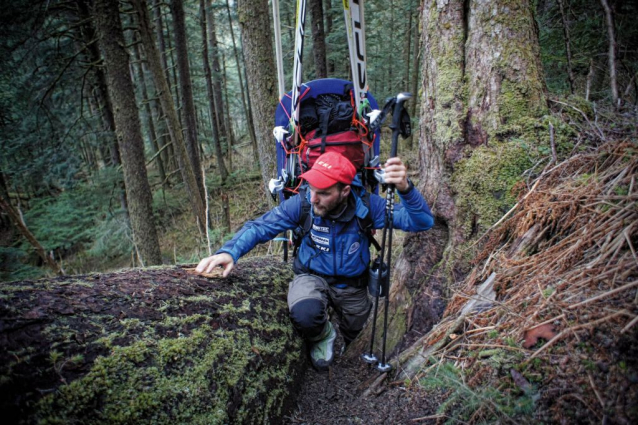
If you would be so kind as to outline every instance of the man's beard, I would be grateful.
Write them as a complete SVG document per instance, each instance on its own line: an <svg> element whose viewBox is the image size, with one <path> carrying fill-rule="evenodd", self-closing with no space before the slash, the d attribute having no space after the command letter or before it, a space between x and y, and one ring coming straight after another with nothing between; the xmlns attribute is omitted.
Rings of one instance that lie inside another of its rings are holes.
<svg viewBox="0 0 638 425"><path fill-rule="evenodd" d="M339 199L332 205L325 208L319 207L315 204L313 207L313 211L315 215L324 218L328 216L333 215L337 213L342 209L344 204L347 197L343 197L340 195Z"/></svg>

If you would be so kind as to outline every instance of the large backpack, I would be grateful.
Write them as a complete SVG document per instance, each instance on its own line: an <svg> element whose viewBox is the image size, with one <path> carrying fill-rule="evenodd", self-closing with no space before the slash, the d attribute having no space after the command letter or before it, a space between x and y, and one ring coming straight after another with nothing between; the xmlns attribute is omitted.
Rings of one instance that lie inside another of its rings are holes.
<svg viewBox="0 0 638 425"><path fill-rule="evenodd" d="M380 130L378 129L371 134L361 118L355 113L353 87L351 82L340 79L327 78L311 81L301 86L298 146L293 146L285 140L276 140L277 152L277 176L283 183L283 190L279 190L279 199L282 201L297 193L301 185L300 175L311 167L320 155L328 151L336 151L348 158L356 167L359 178L366 187L373 192L377 192L377 182L373 175L371 161L379 155L380 141ZM291 111L291 91L281 98L275 114L275 127L282 127L289 130ZM377 102L369 92L367 97L371 110L378 109ZM294 166L293 178L284 174Z"/></svg>

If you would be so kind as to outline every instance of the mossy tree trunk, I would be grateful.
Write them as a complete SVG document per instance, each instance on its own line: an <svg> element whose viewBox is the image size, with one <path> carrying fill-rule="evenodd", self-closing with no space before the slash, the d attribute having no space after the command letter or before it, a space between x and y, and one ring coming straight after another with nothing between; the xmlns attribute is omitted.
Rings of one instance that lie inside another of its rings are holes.
<svg viewBox="0 0 638 425"><path fill-rule="evenodd" d="M237 3L240 27L243 37L244 57L246 68L248 90L250 94L249 100L252 105L252 111L261 166L261 171L265 195L268 181L276 175L276 152L272 134L273 118L278 102L278 93L277 76L274 61L272 34L272 28L269 17L269 9L267 0L241 0Z"/></svg>
<svg viewBox="0 0 638 425"><path fill-rule="evenodd" d="M117 423L277 423L287 412L300 379L304 362L301 339L296 337L288 318L286 291L292 272L273 259L242 260L228 279L209 279L190 273L179 267L139 269L107 274L97 274L11 283L0 288L0 401L6 423L73 423L94 424Z"/></svg>
<svg viewBox="0 0 638 425"><path fill-rule="evenodd" d="M436 226L426 233L409 235L406 239L404 250L395 263L391 300L389 349L395 348L407 332L422 333L438 320L444 306L440 299L449 283L462 279L472 258L472 243L515 203L511 190L523 171L533 166L526 147L538 143L537 135L530 139L525 131L538 124L547 107L540 60L537 30L530 1L465 2L461 0L438 1L426 0L422 13L422 80L419 148L420 170L420 189L431 206L436 217Z"/></svg>

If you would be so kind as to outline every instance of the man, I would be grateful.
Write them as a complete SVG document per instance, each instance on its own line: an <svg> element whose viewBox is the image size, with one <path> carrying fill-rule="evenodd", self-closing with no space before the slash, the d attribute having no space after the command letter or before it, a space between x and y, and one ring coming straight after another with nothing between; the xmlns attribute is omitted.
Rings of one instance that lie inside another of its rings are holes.
<svg viewBox="0 0 638 425"><path fill-rule="evenodd" d="M334 152L327 152L319 157L311 169L301 176L308 184L306 198L312 207L310 211L311 226L303 237L294 265L295 277L289 286L288 303L291 320L294 326L311 345L310 355L313 366L319 370L326 370L335 357L333 349L336 333L328 317L328 307L332 306L338 317L340 330L347 346L363 328L370 311L371 304L367 292L367 283L370 252L367 232L361 227L361 221L369 216L373 228L383 228L385 217L385 199L373 194L369 196L369 205L353 191L363 189L355 184L356 169L346 157ZM216 267L224 267L223 276L227 277L237 260L259 243L267 242L283 231L303 226L303 201L297 194L254 221L247 222L241 230L214 255L201 260L197 268L197 272L210 272ZM386 161L384 177L386 183L395 185L402 202L396 206L394 214L394 227L408 231L422 231L432 227L434 220L426 202L407 177L407 170L399 157Z"/></svg>

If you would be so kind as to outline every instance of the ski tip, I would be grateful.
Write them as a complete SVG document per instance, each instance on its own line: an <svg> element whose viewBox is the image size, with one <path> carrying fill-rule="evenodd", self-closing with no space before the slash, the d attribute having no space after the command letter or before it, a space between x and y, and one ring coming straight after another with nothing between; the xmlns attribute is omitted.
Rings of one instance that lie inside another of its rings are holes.
<svg viewBox="0 0 638 425"><path fill-rule="evenodd" d="M412 97L411 93L406 92L402 92L397 95L397 101L404 101Z"/></svg>

